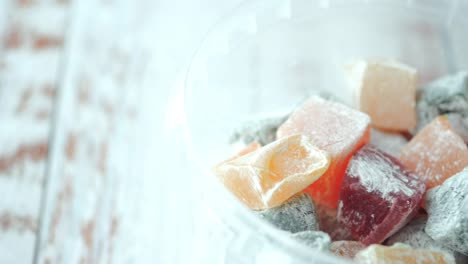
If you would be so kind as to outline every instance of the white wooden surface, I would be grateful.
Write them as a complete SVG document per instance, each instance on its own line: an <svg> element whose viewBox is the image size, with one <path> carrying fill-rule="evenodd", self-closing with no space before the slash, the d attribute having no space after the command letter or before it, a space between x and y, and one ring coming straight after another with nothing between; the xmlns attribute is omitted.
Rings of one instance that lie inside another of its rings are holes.
<svg viewBox="0 0 468 264"><path fill-rule="evenodd" d="M173 101L171 88L184 70L196 46L210 26L220 16L235 5L239 0L214 1L124 0L0 0L0 183L0 263L174 263L191 260L184 248L191 247L190 233L193 229L188 218L193 216L188 204L179 194L167 188L166 181L169 177L173 187L181 183L177 176L189 173L188 168L180 164L186 161L182 150L184 146L177 134L179 123L165 110ZM190 192L190 186L180 187L180 192Z"/></svg>

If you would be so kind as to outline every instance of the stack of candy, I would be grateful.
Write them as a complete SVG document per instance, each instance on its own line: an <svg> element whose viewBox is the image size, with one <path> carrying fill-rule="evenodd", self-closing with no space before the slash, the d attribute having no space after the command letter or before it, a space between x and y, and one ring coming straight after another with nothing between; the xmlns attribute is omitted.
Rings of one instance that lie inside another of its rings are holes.
<svg viewBox="0 0 468 264"><path fill-rule="evenodd" d="M354 95L354 104L350 106L318 96L311 97L286 118L261 120L236 132L234 138L242 141L246 146L242 151L214 167L213 172L231 193L268 223L290 234L291 238L315 250L323 251L361 263L468 263L468 149L466 144L468 137L468 72L444 77L418 89L416 69L392 60L361 60L346 67L347 77Z"/></svg>

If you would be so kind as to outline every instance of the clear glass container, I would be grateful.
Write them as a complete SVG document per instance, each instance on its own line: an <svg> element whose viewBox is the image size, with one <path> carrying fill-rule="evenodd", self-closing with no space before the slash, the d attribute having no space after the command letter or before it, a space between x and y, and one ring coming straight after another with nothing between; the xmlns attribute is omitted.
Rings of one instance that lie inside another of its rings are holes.
<svg viewBox="0 0 468 264"><path fill-rule="evenodd" d="M193 173L192 184L201 191L200 216L196 224L199 236L215 242L200 242L197 249L197 257L204 263L348 263L344 260L309 249L289 239L286 235L260 220L221 186L210 172L212 166L230 155L234 151L228 141L230 132L244 120L271 113L289 111L311 94L321 90L333 93L347 103L351 97L344 80L343 65L357 58L380 57L394 58L419 69L421 85L442 75L468 68L468 1L459 1L333 0L258 0L245 2L225 17L211 30L193 58L185 79L185 104L186 130L192 159L200 170Z"/></svg>

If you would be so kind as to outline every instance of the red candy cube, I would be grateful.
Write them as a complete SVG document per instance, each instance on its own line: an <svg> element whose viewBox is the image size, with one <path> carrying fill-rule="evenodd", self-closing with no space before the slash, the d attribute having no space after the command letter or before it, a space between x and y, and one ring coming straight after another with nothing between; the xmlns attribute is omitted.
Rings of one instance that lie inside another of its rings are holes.
<svg viewBox="0 0 468 264"><path fill-rule="evenodd" d="M409 171L395 158L370 145L366 145L356 153L350 161L341 189L338 216L339 221L350 230L354 238L367 245L381 242L406 224L418 210L425 188L425 184Z"/></svg>

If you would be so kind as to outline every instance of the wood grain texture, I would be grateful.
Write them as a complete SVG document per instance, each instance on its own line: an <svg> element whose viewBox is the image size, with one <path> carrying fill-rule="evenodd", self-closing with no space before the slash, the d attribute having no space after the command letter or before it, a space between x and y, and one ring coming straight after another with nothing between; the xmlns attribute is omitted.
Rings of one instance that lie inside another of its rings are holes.
<svg viewBox="0 0 468 264"><path fill-rule="evenodd" d="M135 262L133 248L139 242L132 238L137 215L133 210L137 202L138 186L142 184L135 164L139 159L137 129L139 122L139 102L141 98L141 83L150 55L143 38L148 31L148 1L100 1L85 0L72 2L73 17L67 35L65 64L63 66L63 78L60 84L51 152L51 163L40 230L37 259L37 263L110 263Z"/></svg>
<svg viewBox="0 0 468 264"><path fill-rule="evenodd" d="M46 172L50 121L56 90L60 59L63 53L62 49L68 6L64 3L54 1L34 0L36 1L13 0L0 2L0 134L0 192L2 196L0 203L0 263L31 263L33 259L34 249L38 227L40 204Z"/></svg>

